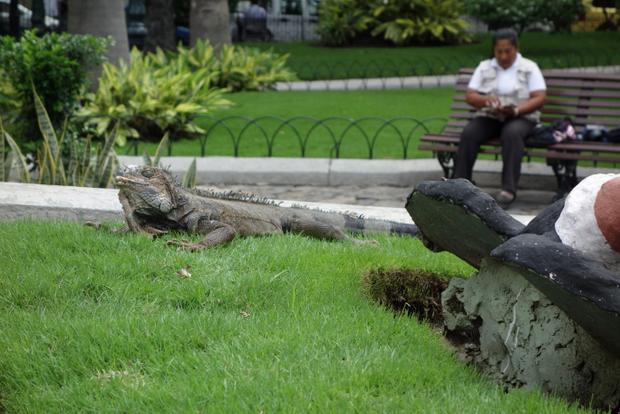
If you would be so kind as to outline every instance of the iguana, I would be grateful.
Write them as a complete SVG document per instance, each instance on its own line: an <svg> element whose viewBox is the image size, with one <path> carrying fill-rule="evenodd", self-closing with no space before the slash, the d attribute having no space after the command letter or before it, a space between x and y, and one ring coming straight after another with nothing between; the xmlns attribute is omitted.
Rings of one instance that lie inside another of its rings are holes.
<svg viewBox="0 0 620 414"><path fill-rule="evenodd" d="M256 236L278 234L289 232L327 240L349 240L354 243L377 243L371 240L359 240L348 237L345 233L345 229L354 232L388 232L413 236L417 234L416 225L384 221L307 209L278 207L275 203L259 202L251 198L245 201L241 200L225 199L226 195L221 196L183 188L178 185L170 173L163 169L147 166L127 166L116 177L115 181L119 189L119 196L129 231L144 232L155 235L165 234L169 231L181 231L204 235L204 239L197 243L170 239L169 244L195 251L227 243L239 236Z"/></svg>

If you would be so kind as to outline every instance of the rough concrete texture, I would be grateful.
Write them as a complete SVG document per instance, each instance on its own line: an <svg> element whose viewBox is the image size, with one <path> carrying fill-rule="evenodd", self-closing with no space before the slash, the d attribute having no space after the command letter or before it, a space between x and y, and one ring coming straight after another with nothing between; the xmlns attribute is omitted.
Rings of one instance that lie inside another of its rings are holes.
<svg viewBox="0 0 620 414"><path fill-rule="evenodd" d="M603 345L608 350L620 358L620 278L601 263L566 245L543 236L524 234L510 239L491 252L491 257L525 270L522 274L530 283Z"/></svg>
<svg viewBox="0 0 620 414"><path fill-rule="evenodd" d="M0 220L26 218L55 219L81 222L90 221L111 221L123 219L121 207L118 198L118 190L94 188L29 184L0 182Z"/></svg>
<svg viewBox="0 0 620 414"><path fill-rule="evenodd" d="M564 207L555 225L555 230L563 243L603 263L611 269L620 274L620 254L612 249L602 233L597 222L594 205L601 187L607 182L620 176L616 174L595 174L581 181L567 196ZM620 221L617 205L613 213L616 217L612 221Z"/></svg>
<svg viewBox="0 0 620 414"><path fill-rule="evenodd" d="M488 258L483 261L480 272L469 280L453 279L442 295L443 313L448 334L463 351L463 355L483 372L510 388L515 387L535 388L574 401L599 408L615 410L620 409L620 359L604 349L590 335L523 277L523 269L492 258Z"/></svg>

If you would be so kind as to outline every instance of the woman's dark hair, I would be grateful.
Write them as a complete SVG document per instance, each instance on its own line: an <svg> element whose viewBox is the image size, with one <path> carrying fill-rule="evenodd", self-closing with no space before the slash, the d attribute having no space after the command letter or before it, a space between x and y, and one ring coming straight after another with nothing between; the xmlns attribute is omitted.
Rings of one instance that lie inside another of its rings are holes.
<svg viewBox="0 0 620 414"><path fill-rule="evenodd" d="M494 32L492 36L492 45L494 48L499 40L509 40L512 45L518 48L518 34L514 29L510 28L501 28Z"/></svg>

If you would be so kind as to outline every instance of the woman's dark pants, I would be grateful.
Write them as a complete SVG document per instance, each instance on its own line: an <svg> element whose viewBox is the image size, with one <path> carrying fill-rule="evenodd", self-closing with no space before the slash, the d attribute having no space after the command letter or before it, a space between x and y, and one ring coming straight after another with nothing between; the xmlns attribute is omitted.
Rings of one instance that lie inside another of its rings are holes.
<svg viewBox="0 0 620 414"><path fill-rule="evenodd" d="M465 178L471 180L472 172L480 146L492 138L499 137L501 141L503 165L502 174L502 189L516 194L519 179L521 171L521 165L524 149L524 141L530 130L534 127L535 123L523 118L516 118L503 121L487 117L476 117L469 122L462 131L459 143L455 167L455 178Z"/></svg>

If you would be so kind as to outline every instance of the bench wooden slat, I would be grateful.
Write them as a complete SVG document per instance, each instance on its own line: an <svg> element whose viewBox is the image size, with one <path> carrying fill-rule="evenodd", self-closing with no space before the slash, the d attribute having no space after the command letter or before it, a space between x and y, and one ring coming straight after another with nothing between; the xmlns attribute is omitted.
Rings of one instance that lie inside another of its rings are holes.
<svg viewBox="0 0 620 414"><path fill-rule="evenodd" d="M545 114L558 114L574 116L587 117L612 117L616 117L620 118L620 109L610 109L588 108L562 107L549 106L545 105L544 110Z"/></svg>
<svg viewBox="0 0 620 414"><path fill-rule="evenodd" d="M546 92L548 97L562 97L583 98L587 98L591 99L593 98L616 99L620 98L620 94L616 91L600 90L588 90L572 88L573 89L568 89L548 88ZM462 94L466 92L467 88L466 85L457 85L456 90Z"/></svg>
<svg viewBox="0 0 620 414"><path fill-rule="evenodd" d="M573 72L561 69L549 69L541 71L546 78L550 78L559 77L565 79L602 79L614 81L620 81L620 75L612 73L588 73L580 71L575 71ZM467 68L468 69L462 73L465 73L473 74L473 69Z"/></svg>
<svg viewBox="0 0 620 414"><path fill-rule="evenodd" d="M425 144L423 143L418 146L418 149L423 150L427 150L437 152L439 151L446 152L456 153L458 149L458 145L442 144ZM501 155L501 147L481 147L479 153L486 154Z"/></svg>
<svg viewBox="0 0 620 414"><path fill-rule="evenodd" d="M620 163L620 156L591 154L583 154L579 152L569 151L559 151L544 149L527 148L524 153L524 157L536 157L549 159L587 161L612 163L615 164ZM456 153L458 150L458 145L446 143L442 144L438 143L423 143L418 146L418 149L423 150L437 152L445 152ZM481 146L479 153L484 154L501 155L501 146Z"/></svg>
<svg viewBox="0 0 620 414"><path fill-rule="evenodd" d="M546 78L545 81L548 88L551 87L559 89L580 89L605 90L620 91L620 85L615 82L608 81L604 79L598 80L572 80L561 78Z"/></svg>
<svg viewBox="0 0 620 414"><path fill-rule="evenodd" d="M580 107L590 107L613 108L620 108L620 102L616 101L602 100L589 100L561 99L556 99L552 97L545 100L545 108L552 106Z"/></svg>
<svg viewBox="0 0 620 414"><path fill-rule="evenodd" d="M603 125L608 127L612 129L620 125L620 119L614 118L587 117L583 118L583 117L576 116L572 118L573 123L577 126L582 127L588 124L594 124ZM557 120L565 119L565 116L562 116L550 114L549 116L541 116L541 122L546 123L551 123Z"/></svg>
<svg viewBox="0 0 620 414"><path fill-rule="evenodd" d="M458 136L435 135L428 134L421 137L421 141L448 143L453 143L458 144L459 140Z"/></svg>
<svg viewBox="0 0 620 414"><path fill-rule="evenodd" d="M620 145L611 145L607 143L584 141L568 141L570 142L560 143L547 147L548 150L558 150L581 151L598 152L616 154L620 154ZM457 135L450 136L434 134L428 134L421 137L421 141L426 142L436 142L443 143L458 144L460 139ZM499 146L502 144L497 140L491 140L482 145Z"/></svg>
<svg viewBox="0 0 620 414"><path fill-rule="evenodd" d="M574 142L559 143L552 146L548 147L549 149L558 150L582 151L597 152L611 153L616 154L620 154L620 145L611 144L585 141L578 141L573 143Z"/></svg>
<svg viewBox="0 0 620 414"><path fill-rule="evenodd" d="M461 127L461 129L466 125L468 121L466 120L451 120L447 122L447 126L452 127Z"/></svg>
<svg viewBox="0 0 620 414"><path fill-rule="evenodd" d="M552 97L561 97L587 98L590 99L595 98L616 99L620 98L617 92L609 91L600 91L596 90L588 91L576 89L551 89L551 88L547 90L547 96Z"/></svg>
<svg viewBox="0 0 620 414"><path fill-rule="evenodd" d="M441 132L447 135L451 135L460 136L462 129L461 127L457 128L447 128L443 131Z"/></svg>
<svg viewBox="0 0 620 414"><path fill-rule="evenodd" d="M608 124L616 124L620 118L620 110L616 109L577 108L573 107L549 107L545 105L544 112L545 115L561 115L562 118L568 117L583 118L590 118L594 121L589 123L596 123L595 120L599 123ZM450 118L461 119L470 119L474 117L476 111L466 104L456 104L452 106L453 111L450 114Z"/></svg>

